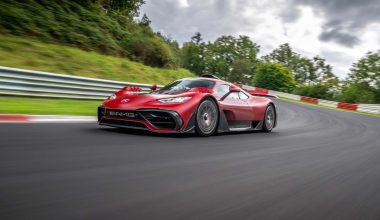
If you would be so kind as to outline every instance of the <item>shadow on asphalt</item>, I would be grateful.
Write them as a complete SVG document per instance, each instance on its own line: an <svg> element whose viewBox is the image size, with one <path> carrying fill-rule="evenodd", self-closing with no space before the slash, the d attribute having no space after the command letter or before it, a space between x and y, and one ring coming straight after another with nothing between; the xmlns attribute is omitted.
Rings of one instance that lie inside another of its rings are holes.
<svg viewBox="0 0 380 220"><path fill-rule="evenodd" d="M186 133L188 134L182 133L156 133L148 131L143 130L129 129L123 128L101 127L93 130L113 133L120 134L124 134L140 136L162 137L163 138L208 138L206 137L201 137L197 135L194 133ZM261 134L268 135L272 136L273 134L277 134L277 132L265 133L266 132L256 131L241 131L239 132L232 132L218 133L213 135L214 137L217 136L232 136L248 134Z"/></svg>

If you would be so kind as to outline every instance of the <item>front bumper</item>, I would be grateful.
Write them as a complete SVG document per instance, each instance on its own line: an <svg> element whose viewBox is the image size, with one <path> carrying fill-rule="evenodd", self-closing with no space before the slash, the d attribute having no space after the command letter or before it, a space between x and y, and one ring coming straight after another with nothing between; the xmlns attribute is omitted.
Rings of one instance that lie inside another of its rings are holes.
<svg viewBox="0 0 380 220"><path fill-rule="evenodd" d="M184 123L181 117L177 112L172 110L154 109L139 109L134 111L114 109L110 109L99 106L98 109L98 123L101 125L105 125L114 127L129 128L131 129L148 130L155 132L181 132L182 127Z"/></svg>

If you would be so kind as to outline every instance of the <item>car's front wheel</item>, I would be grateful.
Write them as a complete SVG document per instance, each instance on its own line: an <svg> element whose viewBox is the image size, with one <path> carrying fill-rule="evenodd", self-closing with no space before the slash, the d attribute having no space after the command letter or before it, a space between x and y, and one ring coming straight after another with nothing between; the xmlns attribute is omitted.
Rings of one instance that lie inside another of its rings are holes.
<svg viewBox="0 0 380 220"><path fill-rule="evenodd" d="M219 114L218 109L215 102L209 98L208 98L204 100L203 100L198 107L196 114L196 120L195 129L197 134L201 136L210 136L215 133L218 124Z"/></svg>
<svg viewBox="0 0 380 220"><path fill-rule="evenodd" d="M276 117L276 113L274 108L272 104L268 105L266 109L264 118L263 122L262 131L267 132L271 132L275 124Z"/></svg>

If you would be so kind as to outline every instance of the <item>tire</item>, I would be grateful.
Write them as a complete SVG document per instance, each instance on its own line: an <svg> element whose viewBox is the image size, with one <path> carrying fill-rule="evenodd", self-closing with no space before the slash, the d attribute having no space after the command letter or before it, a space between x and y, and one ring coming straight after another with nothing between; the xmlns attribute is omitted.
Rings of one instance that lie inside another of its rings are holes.
<svg viewBox="0 0 380 220"><path fill-rule="evenodd" d="M273 105L268 105L266 109L263 121L262 131L267 133L271 132L275 124L276 118L276 114L275 109Z"/></svg>
<svg viewBox="0 0 380 220"><path fill-rule="evenodd" d="M219 111L217 106L215 102L209 98L204 99L199 105L197 109L195 123L195 129L196 133L200 136L210 136L212 135L216 132L218 124L219 116Z"/></svg>

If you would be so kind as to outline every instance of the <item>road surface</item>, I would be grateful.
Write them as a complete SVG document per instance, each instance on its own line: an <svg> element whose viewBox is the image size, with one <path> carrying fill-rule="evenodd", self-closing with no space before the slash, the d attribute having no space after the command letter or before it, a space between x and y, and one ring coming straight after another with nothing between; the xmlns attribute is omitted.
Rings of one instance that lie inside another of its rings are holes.
<svg viewBox="0 0 380 220"><path fill-rule="evenodd" d="M205 138L193 136L159 135L142 132L127 132L112 128L100 128L94 123L0 124L0 219L165 219L219 219L309 219L380 219L380 118L278 100L279 116L279 126L271 133L254 132L226 134Z"/></svg>

